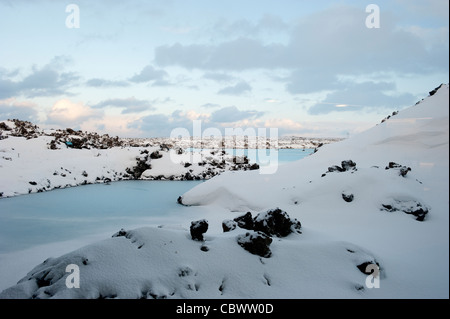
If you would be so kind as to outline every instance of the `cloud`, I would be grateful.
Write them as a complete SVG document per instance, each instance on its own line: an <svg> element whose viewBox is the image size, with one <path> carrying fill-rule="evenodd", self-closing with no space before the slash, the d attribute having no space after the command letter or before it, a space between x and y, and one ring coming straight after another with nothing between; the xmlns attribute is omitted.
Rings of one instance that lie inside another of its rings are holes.
<svg viewBox="0 0 450 319"><path fill-rule="evenodd" d="M282 103L282 101L274 98L266 98L263 100L267 103L272 103L270 104L274 103L279 104L277 103Z"/></svg>
<svg viewBox="0 0 450 319"><path fill-rule="evenodd" d="M19 101L14 98L7 98L9 99L0 100L0 120L15 119L25 120L33 122L37 121L37 115L36 104L28 101Z"/></svg>
<svg viewBox="0 0 450 319"><path fill-rule="evenodd" d="M16 83L8 79L1 79L0 77L0 99L4 99L13 97L13 96L17 95L18 92Z"/></svg>
<svg viewBox="0 0 450 319"><path fill-rule="evenodd" d="M161 80L157 80L153 82L152 86L155 87L164 87L174 85L174 84L166 80L162 79Z"/></svg>
<svg viewBox="0 0 450 319"><path fill-rule="evenodd" d="M192 120L188 119L181 111L176 111L170 115L162 114L153 114L145 116L128 124L128 129L137 129L142 132L141 135L147 137L165 137L170 136L173 129L178 128L185 128L191 131L192 126L193 124Z"/></svg>
<svg viewBox="0 0 450 319"><path fill-rule="evenodd" d="M162 30L162 31L174 34L180 35L189 33L197 28L193 27L187 26L163 26L159 28Z"/></svg>
<svg viewBox="0 0 450 319"><path fill-rule="evenodd" d="M236 78L232 76L224 73L212 72L207 72L209 73L205 73L203 77L206 79L213 80L217 82L229 82L235 79Z"/></svg>
<svg viewBox="0 0 450 319"><path fill-rule="evenodd" d="M195 68L209 70L241 70L257 68L269 68L276 67L279 63L283 61L281 55L284 54L285 46L277 44L263 44L258 40L247 37L239 37L241 38L223 42L217 45L208 45L198 44L182 45L179 43L172 45L164 45L155 48L155 60L158 65L166 66L175 65L181 66L190 69Z"/></svg>
<svg viewBox="0 0 450 319"><path fill-rule="evenodd" d="M247 82L242 81L233 86L229 86L222 89L218 91L218 94L231 95L241 95L247 92L250 92L252 88L251 87Z"/></svg>
<svg viewBox="0 0 450 319"><path fill-rule="evenodd" d="M133 97L128 98L122 98L108 99L100 102L91 106L93 108L104 108L110 106L114 107L123 108L121 114L133 113L137 113L139 112L155 110L156 108L152 106L150 102L146 100L140 100Z"/></svg>
<svg viewBox="0 0 450 319"><path fill-rule="evenodd" d="M211 115L211 121L218 123L228 123L235 122L248 119L253 119L261 117L265 113L260 111L252 110L248 110L242 111L238 110L236 106L228 106L230 107L225 107L215 111Z"/></svg>
<svg viewBox="0 0 450 319"><path fill-rule="evenodd" d="M209 121L210 115L211 114L205 113L199 113L195 111L191 110L187 111L176 110L171 114L172 118L176 121L180 120L182 121L186 119L191 121L198 120Z"/></svg>
<svg viewBox="0 0 450 319"><path fill-rule="evenodd" d="M289 25L283 21L283 19L278 16L273 15L269 14L265 14L262 18L255 22L250 21L246 19L230 20L223 18L219 20L213 25L211 29L214 34L214 38L220 36L221 38L225 37L242 36L256 36L260 35L264 33L277 33L285 31L289 29Z"/></svg>
<svg viewBox="0 0 450 319"><path fill-rule="evenodd" d="M394 91L396 88L394 83L390 82L382 82L378 83L370 82L362 82L364 83L350 84L344 89L338 90L327 95L325 99L309 108L308 113L313 115L324 114L332 112L338 112L353 111L361 109L391 109L398 110L406 106L413 104L417 97L409 93L405 93L394 95L390 95L385 92Z"/></svg>
<svg viewBox="0 0 450 319"><path fill-rule="evenodd" d="M124 87L129 86L129 83L126 81L115 81L97 78L94 78L87 81L86 80L86 85L92 87Z"/></svg>
<svg viewBox="0 0 450 319"><path fill-rule="evenodd" d="M410 13L414 13L421 17L430 17L434 19L442 19L448 23L449 15L449 1L437 0L397 0L397 2L403 5L406 10Z"/></svg>
<svg viewBox="0 0 450 319"><path fill-rule="evenodd" d="M339 81L340 76L351 76L355 77L377 73L393 74L397 76L426 75L440 73L448 68L448 38L444 39L443 35L449 35L442 28L427 30L441 41L429 41L418 35L417 29L401 27L401 20L386 10L382 12L382 26L378 29L368 29L365 25L366 14L364 6L336 5L300 18L287 34L287 42L266 41L271 38L256 38L251 31L234 39L220 38L212 44L203 43L162 45L155 48L155 64L162 66L179 66L189 69L200 69L218 74L218 71L242 71L258 69L273 70L283 69L292 73L284 79L287 91L293 94L313 93L328 90L343 89L345 85ZM228 23L223 29L238 28L238 26L252 26L252 23L240 21L236 26Z"/></svg>
<svg viewBox="0 0 450 319"><path fill-rule="evenodd" d="M333 90L345 88L345 84L339 81L337 76L328 70L324 69L316 68L310 68L306 67L301 69L294 70L291 75L285 78L286 84L286 90L293 94L306 94L323 90Z"/></svg>
<svg viewBox="0 0 450 319"><path fill-rule="evenodd" d="M71 95L68 89L79 80L79 76L73 72L62 72L68 60L64 57L55 57L47 64L40 68L36 66L33 66L30 74L17 81L11 80L10 75L17 76L17 72L2 72L0 75L0 98L16 97L22 95L30 98L44 96Z"/></svg>
<svg viewBox="0 0 450 319"><path fill-rule="evenodd" d="M79 125L81 130L92 132L96 132L100 134L108 134L112 136L129 137L135 137L139 136L140 131L136 129L130 128L129 129L128 124L136 120L136 116L129 114L125 115L121 114L119 115L106 115L101 118L95 118L87 120L83 122Z"/></svg>
<svg viewBox="0 0 450 319"><path fill-rule="evenodd" d="M142 69L140 73L136 74L128 80L132 81L130 82L140 83L154 81L163 81L166 76L167 78L168 74L166 71L157 69L150 65L148 65Z"/></svg>
<svg viewBox="0 0 450 319"><path fill-rule="evenodd" d="M141 71L133 76L127 80L110 80L99 78L94 78L86 81L86 85L92 87L126 87L133 83L145 83L153 81L152 86L164 86L173 85L166 80L168 74L165 70L157 69L150 65L144 67Z"/></svg>
<svg viewBox="0 0 450 319"><path fill-rule="evenodd" d="M251 121L256 120L261 117L264 113L253 110L239 110L234 105L217 110L211 114L207 113L199 113L191 110L187 111L176 110L169 115L163 114L153 114L142 117L129 123L128 128L134 130L139 130L142 136L150 137L153 136L158 137L171 135L172 130L179 128L187 129L193 135L193 120L201 120L201 129L214 128L221 130L224 135L224 127L248 126L252 124Z"/></svg>
<svg viewBox="0 0 450 319"><path fill-rule="evenodd" d="M208 108L213 108L220 107L220 105L215 103L206 103L202 105L201 106L201 107Z"/></svg>
<svg viewBox="0 0 450 319"><path fill-rule="evenodd" d="M103 113L93 109L91 107L87 106L82 103L76 103L71 101L67 99L61 99L56 102L51 109L47 117L47 124L57 124L65 126L78 127L84 121L91 119L103 117Z"/></svg>

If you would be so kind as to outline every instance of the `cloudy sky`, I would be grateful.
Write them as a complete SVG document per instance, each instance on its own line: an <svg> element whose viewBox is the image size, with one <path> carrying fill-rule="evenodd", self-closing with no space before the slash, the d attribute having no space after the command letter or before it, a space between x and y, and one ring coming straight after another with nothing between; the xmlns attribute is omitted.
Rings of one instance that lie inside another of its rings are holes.
<svg viewBox="0 0 450 319"><path fill-rule="evenodd" d="M17 118L31 121L44 128L72 128L127 137L169 136L174 128L181 127L192 131L193 120L201 120L202 128L278 128L279 134L324 137L347 137L373 126L386 116L413 104L424 97L439 84L449 82L449 0L334 1L278 0L194 0L114 1L0 0L0 119ZM380 11L366 10L368 4L376 4Z"/></svg>

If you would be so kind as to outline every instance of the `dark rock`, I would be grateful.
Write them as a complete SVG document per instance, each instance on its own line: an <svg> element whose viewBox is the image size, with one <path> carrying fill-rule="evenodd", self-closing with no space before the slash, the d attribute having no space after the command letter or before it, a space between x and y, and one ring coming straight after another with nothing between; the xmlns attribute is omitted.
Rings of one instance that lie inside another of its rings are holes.
<svg viewBox="0 0 450 319"><path fill-rule="evenodd" d="M399 168L403 166L394 162L389 162L388 166L384 168L387 170L388 169Z"/></svg>
<svg viewBox="0 0 450 319"><path fill-rule="evenodd" d="M429 92L429 96L433 96L444 84L442 84L440 85L431 91Z"/></svg>
<svg viewBox="0 0 450 319"><path fill-rule="evenodd" d="M344 200L344 201L348 202L352 202L354 198L354 195L352 194L348 194L342 193L342 197Z"/></svg>
<svg viewBox="0 0 450 319"><path fill-rule="evenodd" d="M186 168L192 165L192 164L187 162L187 163L184 164L185 169Z"/></svg>
<svg viewBox="0 0 450 319"><path fill-rule="evenodd" d="M119 231L112 235L112 237L120 237L127 236L128 234L127 230L126 232L123 228L119 230Z"/></svg>
<svg viewBox="0 0 450 319"><path fill-rule="evenodd" d="M342 172L345 170L342 167L335 165L333 166L332 166L328 168L328 172Z"/></svg>
<svg viewBox="0 0 450 319"><path fill-rule="evenodd" d="M178 272L178 276L180 277L184 277L192 275L193 271L191 268L186 266L187 267L180 267L179 271Z"/></svg>
<svg viewBox="0 0 450 319"><path fill-rule="evenodd" d="M182 196L179 196L177 199L177 203L183 205L182 198Z"/></svg>
<svg viewBox="0 0 450 319"><path fill-rule="evenodd" d="M429 212L428 208L419 202L412 200L398 200L394 199L390 204L382 204L381 210L392 212L401 211L407 214L411 214L411 215L415 216L417 221L424 221L425 217Z"/></svg>
<svg viewBox="0 0 450 319"><path fill-rule="evenodd" d="M34 181L29 181L29 184L33 185L37 185L38 184Z"/></svg>
<svg viewBox="0 0 450 319"><path fill-rule="evenodd" d="M191 236L193 240L203 241L204 240L203 235L208 229L208 224L207 220L203 219L202 220L194 221L191 222L190 231Z"/></svg>
<svg viewBox="0 0 450 319"><path fill-rule="evenodd" d="M165 151L169 151L172 147L172 145L164 143L160 144L160 150Z"/></svg>
<svg viewBox="0 0 450 319"><path fill-rule="evenodd" d="M222 226L223 232L227 232L231 231L235 229L238 223L232 220L225 220L222 222Z"/></svg>
<svg viewBox="0 0 450 319"><path fill-rule="evenodd" d="M251 170L256 170L260 168L258 164L256 163L252 164L249 168Z"/></svg>
<svg viewBox="0 0 450 319"><path fill-rule="evenodd" d="M144 171L151 169L151 164L150 164L148 159L148 155L143 157L137 157L137 165L135 166L131 169L127 168L126 171L126 172L134 177L134 179L139 179Z"/></svg>
<svg viewBox="0 0 450 319"><path fill-rule="evenodd" d="M5 122L0 122L0 130L10 131L12 130L8 125L7 126Z"/></svg>
<svg viewBox="0 0 450 319"><path fill-rule="evenodd" d="M342 160L341 165L344 170L344 171L355 170L356 168L356 163L351 160L345 160L347 161L343 161Z"/></svg>
<svg viewBox="0 0 450 319"><path fill-rule="evenodd" d="M245 213L247 214L234 218L234 220L240 228L248 229L249 230L253 230L253 226L254 226L253 222L253 218L251 213L249 212Z"/></svg>
<svg viewBox="0 0 450 319"><path fill-rule="evenodd" d="M55 150L53 149L57 149L56 143L55 140L51 140L50 145L50 149Z"/></svg>
<svg viewBox="0 0 450 319"><path fill-rule="evenodd" d="M46 278L47 276L50 272L50 270L49 270L45 272L40 276L35 278L37 286L40 288L50 286L52 282L52 278Z"/></svg>
<svg viewBox="0 0 450 319"><path fill-rule="evenodd" d="M402 166L404 167L400 168L400 170L399 175L403 177L405 177L410 170L411 172L411 168L409 167Z"/></svg>
<svg viewBox="0 0 450 319"><path fill-rule="evenodd" d="M411 168L409 167L404 166L400 164L393 162L389 162L388 166L385 167L386 170L391 169L398 169L399 171L399 176L405 177L410 170L411 172Z"/></svg>
<svg viewBox="0 0 450 319"><path fill-rule="evenodd" d="M263 213L259 213L253 220L253 229L256 231L260 231L270 236L274 235L278 237L284 237L295 231L296 232L300 233L301 223L296 219L290 218L288 214L280 209L276 208Z"/></svg>
<svg viewBox="0 0 450 319"><path fill-rule="evenodd" d="M158 159L163 157L163 155L158 152L160 151L155 151L151 153L150 156L151 159Z"/></svg>
<svg viewBox="0 0 450 319"><path fill-rule="evenodd" d="M368 266L370 265L374 265L379 269L379 264L376 262L371 261L367 261L357 265L357 267L362 273L367 275L371 275L372 273L373 277L375 277L379 276L379 271L378 272L373 269L375 267L369 267L370 271L368 270Z"/></svg>
<svg viewBox="0 0 450 319"><path fill-rule="evenodd" d="M343 172L352 170L355 171L356 169L356 163L351 160L345 160L341 162L341 166L335 165L328 167L328 171L326 172ZM324 174L321 176L323 177L326 175Z"/></svg>
<svg viewBox="0 0 450 319"><path fill-rule="evenodd" d="M253 254L263 257L267 258L271 256L271 252L269 247L272 242L272 238L261 232L248 232L244 235L237 236L237 243L246 250Z"/></svg>

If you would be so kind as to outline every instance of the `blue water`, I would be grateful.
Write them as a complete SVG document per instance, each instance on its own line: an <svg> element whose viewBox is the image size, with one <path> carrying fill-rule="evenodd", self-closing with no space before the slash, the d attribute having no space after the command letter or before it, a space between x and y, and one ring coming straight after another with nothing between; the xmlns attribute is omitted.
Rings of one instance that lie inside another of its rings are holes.
<svg viewBox="0 0 450 319"><path fill-rule="evenodd" d="M119 230L133 225L144 224L152 217L164 216L166 217L180 209L180 205L176 201L178 197L202 181L122 181L109 184L95 184L63 189L54 190L47 192L24 195L0 200L0 253L22 249L35 245L67 240L94 233L102 229L112 229Z"/></svg>
<svg viewBox="0 0 450 319"><path fill-rule="evenodd" d="M109 184L97 184L75 187L0 199L0 253L22 250L31 246L74 239L83 236L93 234L103 229L114 230L144 225L159 217L177 216L182 208L186 214L186 208L176 203L177 198L202 181L122 181ZM278 151L278 165L300 159L312 153L314 150L287 149ZM236 150L235 155L242 155L245 150ZM257 152L244 153L253 156ZM258 157L249 160L258 162ZM228 150L231 154L234 150Z"/></svg>
<svg viewBox="0 0 450 319"><path fill-rule="evenodd" d="M280 150L269 149L263 150L265 149L258 150L250 149L252 150L244 149L224 149L229 154L240 156L245 155L249 158L250 162L254 162L259 163L264 162L269 160L270 152L276 152L278 163L280 165L297 160L301 159L313 153L315 149L278 149ZM194 148L190 148L186 151L194 150L192 151L198 151L201 149ZM259 158L261 154L262 158Z"/></svg>

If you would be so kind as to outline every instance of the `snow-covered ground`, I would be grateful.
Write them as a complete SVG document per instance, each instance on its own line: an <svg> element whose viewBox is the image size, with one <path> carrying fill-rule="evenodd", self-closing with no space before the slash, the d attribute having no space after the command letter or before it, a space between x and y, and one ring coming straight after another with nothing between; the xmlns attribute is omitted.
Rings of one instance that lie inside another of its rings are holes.
<svg viewBox="0 0 450 319"><path fill-rule="evenodd" d="M272 148L275 153L278 148L316 149L326 144L335 142L340 139L327 138L280 137L278 141L269 138L244 140L244 137L226 137L222 138L212 137L170 138L124 139L69 129L61 130L43 130L29 122L17 120L0 121L0 197L7 197L81 185L133 179L154 180L204 180L229 170L254 170L260 167L245 156L234 156L225 152L226 147L231 146L232 149L259 148L262 153ZM277 158L264 156L269 165L278 165ZM200 150L188 151L199 146Z"/></svg>
<svg viewBox="0 0 450 319"><path fill-rule="evenodd" d="M191 210L197 206L208 226L202 240L191 239L191 229L199 230L205 225L201 222L179 226L171 224L120 231L110 237L57 257L51 257L35 267L16 285L0 293L1 298L282 298L449 298L449 117L449 85L443 85L437 92L367 131L344 141L322 146L318 152L297 162L280 166L276 174L264 175L256 171L228 171L193 188L180 198L180 202ZM276 219L269 219L274 211L282 212ZM275 229L281 225L286 226L282 232ZM39 169L31 167L28 175ZM286 235L285 229L293 231Z"/></svg>
<svg viewBox="0 0 450 319"><path fill-rule="evenodd" d="M342 140L342 138L315 138L296 136L282 136L272 137L256 136L256 132L254 136L246 137L244 135L219 137L215 136L193 136L189 138L135 138L121 139L127 144L138 146L158 146L161 144L174 145L172 146L182 148L213 149L225 148L234 149L250 149L261 148L284 149L312 149L316 148L320 145L332 143ZM251 133L251 131L246 132L244 130L243 133Z"/></svg>
<svg viewBox="0 0 450 319"><path fill-rule="evenodd" d="M37 134L33 137L15 136L8 130L2 130L3 137L0 141L0 197L7 197L81 185L133 179L152 180L193 180L208 179L227 170L251 170L260 168L254 163L250 163L246 156L234 156L221 150L207 150L187 152L179 148L169 148L162 143L156 146L146 146L140 147L125 145L100 148L93 144L99 139L93 139L92 143L86 142L82 148L67 147L63 142L55 143L55 135ZM9 128L16 128L13 121L2 122ZM75 134L72 141L80 140Z"/></svg>

